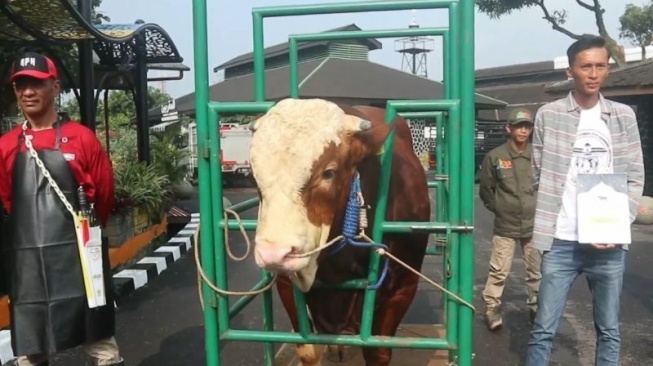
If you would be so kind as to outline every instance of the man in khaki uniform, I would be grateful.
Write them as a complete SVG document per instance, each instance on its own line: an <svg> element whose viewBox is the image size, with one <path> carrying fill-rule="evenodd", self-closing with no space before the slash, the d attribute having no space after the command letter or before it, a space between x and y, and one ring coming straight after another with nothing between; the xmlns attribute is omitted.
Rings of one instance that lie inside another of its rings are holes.
<svg viewBox="0 0 653 366"><path fill-rule="evenodd" d="M512 261L516 246L521 246L526 269L528 293L527 305L532 323L537 309L537 295L541 277L540 269L541 261L541 254L531 246L536 197L536 192L533 186L531 161L532 149L529 139L533 129L533 120L531 112L524 108L518 108L511 111L506 128L510 140L486 154L481 167L480 180L480 197L487 209L494 213L493 248L490 261L488 278L483 293L483 299L486 306L485 319L490 330L496 330L502 325L501 308L501 300L506 280L511 269Z"/></svg>

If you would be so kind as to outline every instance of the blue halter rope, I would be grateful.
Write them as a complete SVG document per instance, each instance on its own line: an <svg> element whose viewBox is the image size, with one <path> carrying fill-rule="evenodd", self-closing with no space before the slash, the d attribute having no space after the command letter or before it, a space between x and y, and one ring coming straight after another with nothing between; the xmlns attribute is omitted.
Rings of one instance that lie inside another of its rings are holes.
<svg viewBox="0 0 653 366"><path fill-rule="evenodd" d="M387 246L381 243L362 241L356 240L357 231L360 221L360 211L362 203L359 199L359 194L361 193L360 176L358 172L356 172L352 181L351 188L345 212L342 234L343 238L340 242L337 247L330 251L329 255L335 254L342 249L348 244L354 246L360 247L381 248L389 250ZM381 286L387 275L389 264L388 258L384 258L384 266L380 277L376 284L368 286L368 289L377 290Z"/></svg>

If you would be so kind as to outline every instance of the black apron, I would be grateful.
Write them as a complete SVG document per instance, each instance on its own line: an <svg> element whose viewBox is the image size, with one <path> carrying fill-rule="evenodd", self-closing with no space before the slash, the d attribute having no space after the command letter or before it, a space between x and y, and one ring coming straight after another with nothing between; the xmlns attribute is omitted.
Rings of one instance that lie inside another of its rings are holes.
<svg viewBox="0 0 653 366"><path fill-rule="evenodd" d="M103 245L104 272L107 301L107 306L89 309L87 304L73 218L26 148L23 153L24 137L22 133L18 140L18 149L13 167L12 204L8 226L11 232L11 239L6 249L10 267L9 296L10 300L12 345L15 355L51 354L86 343L113 336L115 327L111 272L107 245ZM76 192L78 185L73 173L59 148L61 119L54 126L56 133L56 142L53 150L37 150L37 154L76 212L79 206Z"/></svg>

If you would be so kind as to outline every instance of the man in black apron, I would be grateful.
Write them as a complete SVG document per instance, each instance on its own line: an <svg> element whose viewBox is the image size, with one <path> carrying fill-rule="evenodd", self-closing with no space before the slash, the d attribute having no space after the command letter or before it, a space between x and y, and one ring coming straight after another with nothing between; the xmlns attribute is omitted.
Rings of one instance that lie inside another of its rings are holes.
<svg viewBox="0 0 653 366"><path fill-rule="evenodd" d="M90 309L87 302L73 217L45 174L46 169L75 212L79 210L77 188L94 182L80 182L80 177L90 175L82 169L101 158L89 158L85 144L99 142L89 138L85 127L56 112L54 100L61 88L55 64L48 57L28 52L14 63L10 80L13 85L17 100L27 120L0 138L1 178L12 183L0 185L0 194L9 213L8 228L10 234L3 246L3 255L7 268L11 318L12 347L17 356L16 366L48 366L48 356L82 344L95 365L124 365L114 337L115 323L112 279L107 245L102 245L102 252L107 305ZM30 148L36 153L44 166L37 165L37 159L31 155Z"/></svg>

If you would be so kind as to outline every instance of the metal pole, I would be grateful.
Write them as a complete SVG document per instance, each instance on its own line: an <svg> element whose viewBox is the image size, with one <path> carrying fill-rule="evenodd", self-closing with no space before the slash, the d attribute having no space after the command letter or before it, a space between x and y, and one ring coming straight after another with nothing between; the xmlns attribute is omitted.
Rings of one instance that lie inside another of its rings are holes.
<svg viewBox="0 0 653 366"><path fill-rule="evenodd" d="M81 123L94 131L96 130L96 108L94 94L95 87L94 82L93 44L93 40L78 41L79 53L79 73L78 77L80 92L80 111ZM92 16L92 0L78 0L77 3L80 14L89 22L91 22Z"/></svg>
<svg viewBox="0 0 653 366"><path fill-rule="evenodd" d="M209 161L207 124L208 120L208 97L209 85L207 43L207 7L206 0L193 0L193 29L194 51L195 97L198 166L200 219L205 223L212 223L210 167ZM204 301L205 339L206 365L219 365L220 360L218 341L216 303L214 293L205 282L202 282L203 297ZM200 225L201 259L201 264L209 280L215 282L215 272L213 238L213 224Z"/></svg>
<svg viewBox="0 0 653 366"><path fill-rule="evenodd" d="M447 218L449 222L459 224L460 196L460 144L456 143L460 138L460 106L451 112L445 125L445 134L447 153L447 163L444 168L450 179L446 183L447 189ZM458 13L458 3L449 5L449 39L447 53L449 61L449 81L444 81L450 85L447 89L452 99L460 100L459 86L460 72L459 64L460 60L460 41ZM446 270L445 275L445 285L448 290L457 294L459 290L459 279L460 274L459 259L459 233L450 231L447 235L447 249L445 257ZM449 342L457 344L460 340L458 326L460 305L458 301L445 294L446 303L446 325L447 331L446 335ZM457 356L458 350L457 348L448 354L450 361Z"/></svg>
<svg viewBox="0 0 653 366"><path fill-rule="evenodd" d="M147 54L145 34L141 32L136 37L136 68L135 66L136 102L137 140L138 156L139 160L149 164L151 159L150 158L149 130L148 107L147 101L148 99L147 73Z"/></svg>
<svg viewBox="0 0 653 366"><path fill-rule="evenodd" d="M460 214L460 223L474 225L474 161L475 143L474 138L475 116L475 66L474 62L475 18L475 5L474 0L460 0L460 6L459 19L460 25L459 29L461 49L460 65L461 132L460 140L462 165L459 197L461 201ZM474 258L475 254L473 232L460 233L460 293L462 298L467 301L473 301L474 273ZM473 313L470 308L463 306L459 309L460 320L459 325L460 329L459 360L459 366L471 366L473 349Z"/></svg>

